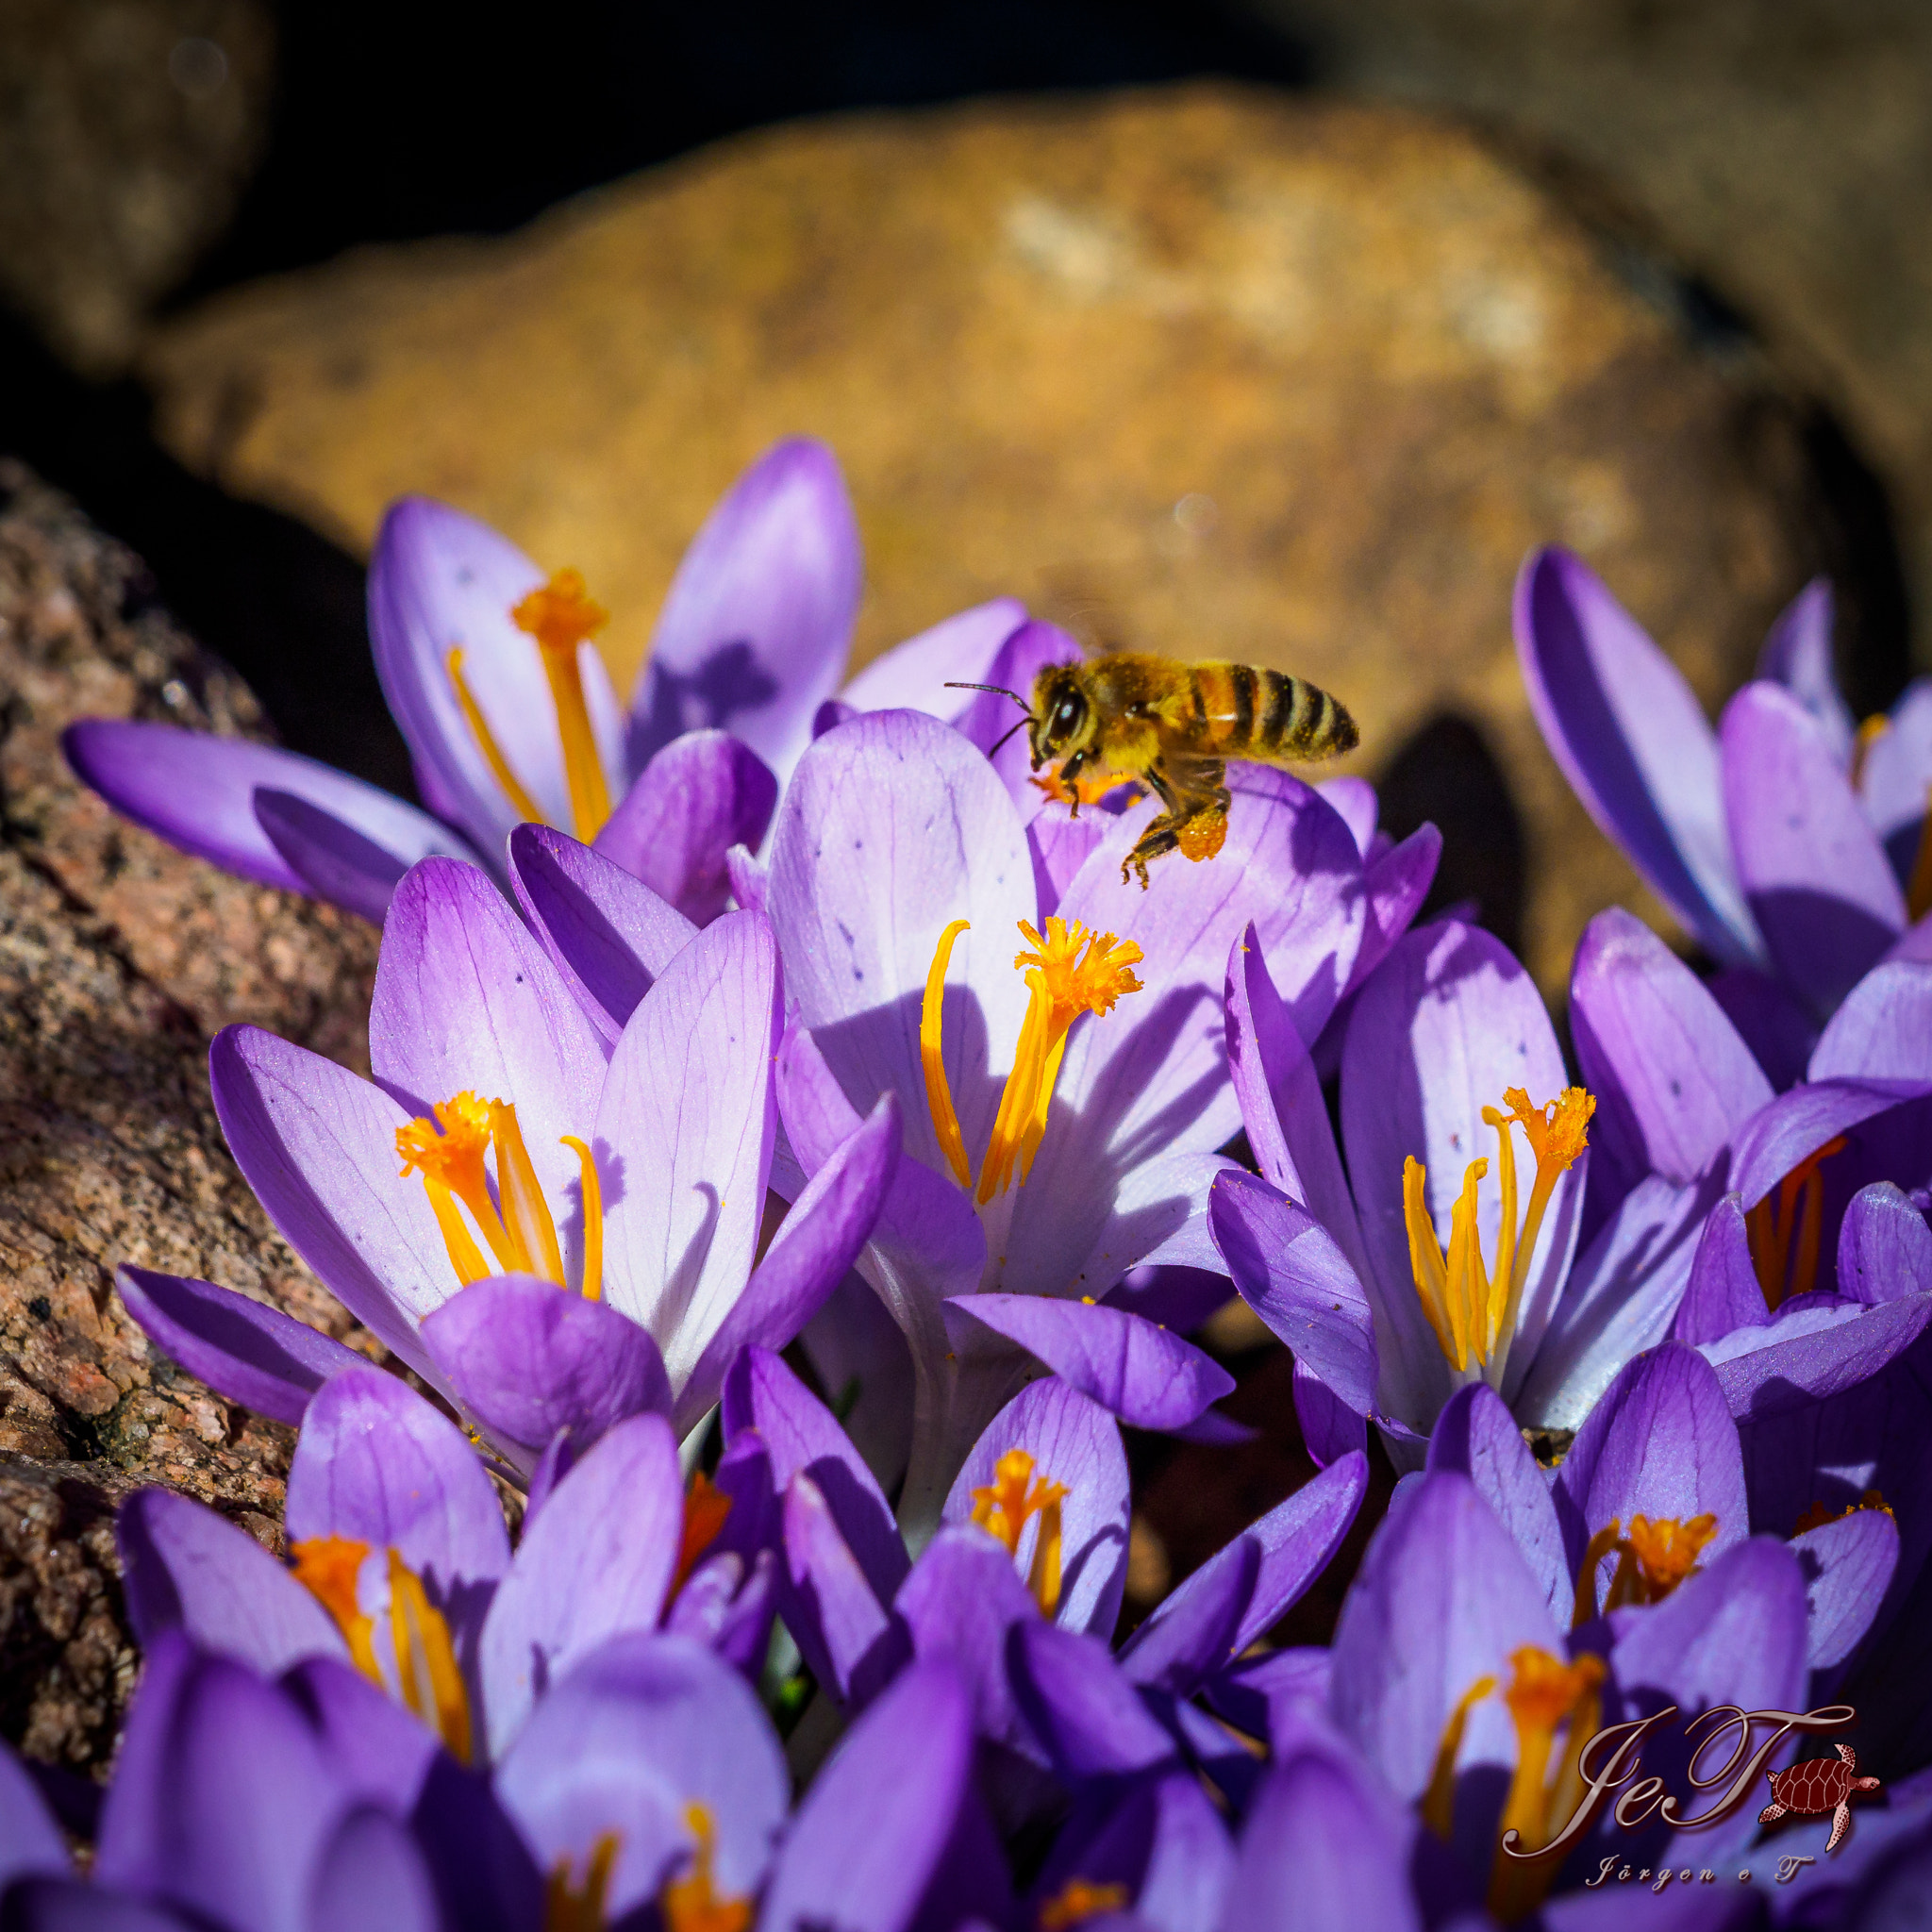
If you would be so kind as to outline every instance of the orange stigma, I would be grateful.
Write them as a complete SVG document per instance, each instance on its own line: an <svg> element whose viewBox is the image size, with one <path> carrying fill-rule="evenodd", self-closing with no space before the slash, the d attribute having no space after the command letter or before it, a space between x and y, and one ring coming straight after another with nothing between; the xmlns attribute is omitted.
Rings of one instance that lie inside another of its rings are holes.
<svg viewBox="0 0 1932 1932"><path fill-rule="evenodd" d="M1571 1664L1536 1646L1524 1645L1511 1654L1512 1678L1503 1692L1517 1734L1517 1762L1499 1824L1499 1843L1491 1873L1488 1905L1505 1924L1525 1915L1539 1905L1556 1876L1559 1859L1532 1863L1524 1857L1550 1844L1574 1812L1585 1790L1577 1760L1599 1726L1605 1665L1600 1657L1586 1653ZM1556 1735L1559 1726L1566 1732L1561 1754L1556 1757Z"/></svg>
<svg viewBox="0 0 1932 1932"><path fill-rule="evenodd" d="M579 652L608 621L608 613L589 596L580 572L566 568L524 597L509 613L515 625L535 640L553 699L575 837L588 843L609 818L608 788L584 694ZM486 719L464 673L464 652L452 647L444 661L458 706L494 777L522 819L543 823L542 813L511 767Z"/></svg>
<svg viewBox="0 0 1932 1932"><path fill-rule="evenodd" d="M679 1552L671 1591L673 1599L680 1591L694 1568L722 1531L732 1507L732 1496L717 1489L701 1470L693 1474L685 1497Z"/></svg>
<svg viewBox="0 0 1932 1932"><path fill-rule="evenodd" d="M464 1286L500 1273L528 1273L568 1288L556 1224L521 1133L513 1105L465 1091L433 1108L434 1119L419 1117L395 1131L402 1178L419 1172L456 1274ZM575 1136L560 1141L577 1156L580 1170L585 1239L580 1291L589 1300L601 1296L602 1206L596 1165L589 1146ZM467 1209L495 1262L487 1260L461 1210ZM497 1187L493 1196L484 1157L494 1151Z"/></svg>
<svg viewBox="0 0 1932 1932"><path fill-rule="evenodd" d="M1037 1514L1041 1520L1027 1584L1045 1615L1052 1616L1058 1607L1061 1586L1062 1539L1061 1506L1069 1491L1066 1487L1044 1476L1035 1479L1035 1459L1027 1451L1013 1447L998 1458L991 1484L973 1489L972 1522L995 1538L1017 1558L1025 1524Z"/></svg>
<svg viewBox="0 0 1932 1932"><path fill-rule="evenodd" d="M1029 992L1029 1003L980 1172L976 1198L982 1207L1018 1179L1024 1183L1044 1133L1069 1029L1083 1013L1108 1014L1122 994L1143 990L1130 968L1143 958L1137 944L1049 916L1044 937L1024 920L1018 929L1029 946L1013 960ZM928 976L922 1010L920 1043L928 1101L941 1147L961 1187L972 1185L973 1175L941 1058L941 1025L945 974L954 944L969 923L956 920L942 932Z"/></svg>
<svg viewBox="0 0 1932 1932"><path fill-rule="evenodd" d="M1542 1221L1558 1179L1585 1150L1595 1100L1582 1088L1570 1088L1541 1108L1532 1107L1524 1089L1506 1090L1507 1114L1485 1106L1482 1118L1497 1134L1502 1216L1493 1275L1486 1269L1477 1224L1478 1183L1489 1174L1488 1158L1474 1159L1465 1168L1462 1189L1452 1213L1451 1237L1446 1254L1439 1243L1426 1198L1426 1168L1409 1156L1403 1175L1405 1215L1415 1288L1444 1357L1463 1375L1474 1367L1493 1383L1501 1378ZM1522 1126L1537 1164L1529 1202L1518 1225L1518 1177L1510 1124Z"/></svg>
<svg viewBox="0 0 1932 1932"><path fill-rule="evenodd" d="M1054 1897L1041 1904L1037 1919L1038 1932L1067 1932L1092 1918L1124 1910L1129 1902L1128 1887L1119 1882L1097 1884L1076 1877L1070 1879Z"/></svg>
<svg viewBox="0 0 1932 1932"><path fill-rule="evenodd" d="M695 1840L690 1870L682 1876L666 1884L660 1893L659 1904L664 1932L746 1932L753 1920L752 1899L722 1896L716 1891L713 1871L716 1833L709 1808L696 1801L687 1806L685 1816Z"/></svg>
<svg viewBox="0 0 1932 1932"><path fill-rule="evenodd" d="M1629 1605L1652 1605L1663 1600L1698 1570L1700 1555L1718 1531L1716 1515L1707 1512L1687 1520L1633 1516L1626 1534L1615 1518L1591 1541L1577 1576L1573 1629L1597 1616L1596 1578L1599 1563L1613 1554L1620 1558L1602 1607L1605 1612Z"/></svg>
<svg viewBox="0 0 1932 1932"><path fill-rule="evenodd" d="M1839 1135L1801 1160L1746 1216L1748 1245L1768 1310L1774 1312L1789 1298L1812 1291L1816 1284L1822 1241L1823 1206L1822 1164L1846 1148L1846 1138Z"/></svg>
<svg viewBox="0 0 1932 1932"><path fill-rule="evenodd" d="M387 1551L388 1612L372 1614L361 1608L359 1584L371 1545L350 1539L322 1538L300 1541L291 1546L291 1574L318 1599L342 1634L356 1668L432 1728L458 1760L468 1763L473 1744L472 1719L467 1691L445 1618L430 1602L421 1580L393 1548Z"/></svg>

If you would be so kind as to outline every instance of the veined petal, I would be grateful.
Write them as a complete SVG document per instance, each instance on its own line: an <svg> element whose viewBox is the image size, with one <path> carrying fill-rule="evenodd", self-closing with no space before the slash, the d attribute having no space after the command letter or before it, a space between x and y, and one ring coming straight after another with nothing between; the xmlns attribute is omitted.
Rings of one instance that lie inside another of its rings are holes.
<svg viewBox="0 0 1932 1932"><path fill-rule="evenodd" d="M779 1038L780 996L776 950L770 924L761 913L728 914L692 939L641 1001L617 1045L596 1116L596 1145L605 1206L605 1293L614 1307L649 1328L662 1349L674 1389L680 1391L752 1271L776 1128L773 1063Z"/></svg>
<svg viewBox="0 0 1932 1932"><path fill-rule="evenodd" d="M1849 1203L1840 1224L1837 1270L1838 1292L1872 1307L1910 1294L1932 1293L1932 1233L1922 1211L1893 1184L1880 1181L1861 1189Z"/></svg>
<svg viewBox="0 0 1932 1932"><path fill-rule="evenodd" d="M446 856L481 867L481 858L459 837L426 818L410 838L383 844L359 826L286 791L261 788L254 795L255 813L261 829L310 894L381 925L396 887L412 865L425 857Z"/></svg>
<svg viewBox="0 0 1932 1932"><path fill-rule="evenodd" d="M791 1784L778 1742L751 1687L724 1662L688 1640L633 1631L608 1640L564 1673L537 1707L494 1774L496 1790L543 1869L583 1872L599 1840L608 1834L618 1840L603 1907L613 1922L658 1897L696 1849L687 1809L701 1805L709 1822L712 1881L721 1898L746 1899L760 1886L787 1813Z"/></svg>
<svg viewBox="0 0 1932 1932"><path fill-rule="evenodd" d="M722 730L693 730L659 749L636 778L594 841L594 850L629 872L695 924L706 925L724 911L730 891L725 855L734 844L756 851L763 840L778 795L777 778L751 748Z"/></svg>
<svg viewBox="0 0 1932 1932"><path fill-rule="evenodd" d="M218 1035L209 1049L210 1083L216 1111L232 1154L277 1229L344 1306L410 1366L434 1378L436 1371L415 1332L416 1322L454 1292L458 1284L425 1189L398 1178L394 1134L411 1116L380 1089L327 1059L254 1027L230 1026Z"/></svg>
<svg viewBox="0 0 1932 1932"><path fill-rule="evenodd" d="M1585 1084L1599 1101L1593 1129L1633 1177L1655 1172L1681 1184L1704 1173L1751 1116L1772 1099L1772 1088L1754 1057L1704 985L1647 927L1622 908L1611 908L1592 920L1578 947L1571 983L1572 1027Z"/></svg>
<svg viewBox="0 0 1932 1932"><path fill-rule="evenodd" d="M1424 824L1401 842L1365 858L1363 880L1366 903L1362 940L1344 988L1344 996L1360 986L1410 927L1435 881L1442 846L1441 835L1434 824Z"/></svg>
<svg viewBox="0 0 1932 1932"><path fill-rule="evenodd" d="M831 451L813 440L793 437L773 446L743 473L716 506L686 552L669 590L632 700L628 757L635 771L681 733L705 727L729 730L783 777L808 742L812 716L839 684L862 587L861 542L842 477Z"/></svg>
<svg viewBox="0 0 1932 1932"><path fill-rule="evenodd" d="M1061 1506L1061 1583L1055 1619L1070 1629L1112 1633L1124 1591L1130 1508L1125 1456L1116 1423L1096 1403L1053 1376L1028 1385L993 1418L972 1449L946 1499L942 1514L948 1523L972 1521L975 1491L992 1485L999 1459L1016 1448L1029 1455L1037 1476L1066 1487L1067 1494ZM1024 1526L1012 1559L1023 1577L1029 1574L1037 1551L1041 1519L1034 1515Z"/></svg>
<svg viewBox="0 0 1932 1932"><path fill-rule="evenodd" d="M1900 1538L1894 1518L1885 1510L1860 1508L1794 1537L1790 1542L1805 1568L1807 1585L1807 1661L1813 1671L1828 1670L1844 1662L1867 1632L1885 1599L1899 1559Z"/></svg>
<svg viewBox="0 0 1932 1932"><path fill-rule="evenodd" d="M1901 961L1879 966L1856 984L1827 1023L1812 1053L1806 1076L1813 1082L1833 1079L1932 1082L1932 964Z"/></svg>
<svg viewBox="0 0 1932 1932"><path fill-rule="evenodd" d="M608 1055L603 1041L549 959L501 892L476 869L434 858L417 866L398 887L386 923L370 1017L370 1056L375 1080L418 1117L465 1090L512 1105L543 1195L558 1210L577 1194L581 1168L562 1137L582 1137L596 1109ZM575 1280L582 1235L580 1216L558 1216L564 1264ZM406 1191L421 1194L421 1183L411 1178Z"/></svg>
<svg viewBox="0 0 1932 1932"><path fill-rule="evenodd" d="M518 901L541 944L608 1046L614 1044L640 1000L696 930L691 920L637 877L568 835L548 826L520 825L508 841L510 877Z"/></svg>
<svg viewBox="0 0 1932 1932"><path fill-rule="evenodd" d="M842 1705L860 1707L870 1702L904 1662L908 1641L874 1591L841 1531L826 1499L809 1476L799 1471L786 1485L781 1507L782 1543L789 1588L781 1612L815 1678Z"/></svg>
<svg viewBox="0 0 1932 1932"><path fill-rule="evenodd" d="M123 1302L152 1342L224 1397L280 1422L297 1425L316 1391L339 1369L358 1364L362 1358L340 1342L276 1309L212 1283L123 1265L114 1276Z"/></svg>
<svg viewBox="0 0 1932 1932"><path fill-rule="evenodd" d="M990 758L1024 818L1030 819L1044 808L1062 816L1065 808L1042 807L1041 793L1032 783L1028 732L1013 728L1024 724L1027 714L1008 696L992 691L957 693L970 701L953 721L954 727ZM1002 644L979 682L1003 687L1027 705L1039 672L1050 665L1082 662L1084 653L1080 643L1062 629L1043 621L1035 620L1021 625Z"/></svg>
<svg viewBox="0 0 1932 1932"><path fill-rule="evenodd" d="M285 1519L291 1541L341 1538L396 1551L447 1616L460 1645L479 1616L488 1590L509 1567L509 1546L501 1506L485 1468L459 1430L397 1377L365 1363L335 1374L309 1405L291 1468Z"/></svg>
<svg viewBox="0 0 1932 1932"><path fill-rule="evenodd" d="M632 1416L608 1431L565 1476L526 1528L509 1571L499 1586L483 1627L479 1671L491 1758L501 1757L546 1685L607 1637L656 1626L674 1577L684 1521L684 1495L675 1440L661 1415Z"/></svg>
<svg viewBox="0 0 1932 1932"><path fill-rule="evenodd" d="M571 816L555 705L539 649L510 618L513 608L544 579L542 571L509 541L481 522L426 497L405 497L391 507L375 541L368 581L368 613L374 658L383 691L436 809L452 817L479 849L494 855L520 817L491 770L452 685L447 659L452 648L461 648L465 681L512 772L550 823L568 824Z"/></svg>
<svg viewBox="0 0 1932 1932"><path fill-rule="evenodd" d="M1740 882L1774 962L1821 1017L1829 1012L1906 927L1906 910L1900 884L1829 743L1796 698L1776 685L1747 685L1726 707L1720 728L1725 813Z"/></svg>
<svg viewBox="0 0 1932 1932"><path fill-rule="evenodd" d="M851 1267L876 1221L897 1168L900 1118L895 1097L884 1094L869 1117L814 1174L736 1300L724 1312L679 1398L679 1419L690 1427L717 1398L728 1365L741 1348L752 1345L774 1349L785 1348L823 1305Z"/></svg>
<svg viewBox="0 0 1932 1932"><path fill-rule="evenodd" d="M1874 1306L1822 1296L1809 1306L1793 1301L1759 1325L1739 1328L1700 1351L1714 1366L1732 1415L1756 1421L1790 1411L1857 1387L1881 1371L1918 1339L1932 1320L1932 1296L1913 1294Z"/></svg>
<svg viewBox="0 0 1932 1932"><path fill-rule="evenodd" d="M1552 1498L1563 1529L1569 1573L1575 1577L1591 1538L1614 1520L1627 1527L1635 1515L1686 1522L1707 1513L1717 1519L1707 1563L1749 1532L1742 1461L1736 1428L1717 1376L1696 1352L1681 1342L1666 1342L1628 1364L1593 1407L1557 1472Z"/></svg>
<svg viewBox="0 0 1932 1932"><path fill-rule="evenodd" d="M670 1413L671 1392L661 1356L650 1334L614 1308L527 1274L487 1278L463 1290L425 1320L422 1338L466 1411L491 1431L536 1456L562 1429L580 1453L620 1421L641 1412Z"/></svg>
<svg viewBox="0 0 1932 1932"><path fill-rule="evenodd" d="M118 1514L116 1537L126 1576L125 1589L129 1619L143 1648L152 1651L166 1631L180 1631L201 1650L231 1657L265 1674L275 1674L306 1657L344 1657L341 1634L320 1602L245 1531L191 1498L159 1489L143 1489L126 1499Z"/></svg>
<svg viewBox="0 0 1932 1932"><path fill-rule="evenodd" d="M1430 1438L1426 1467L1468 1475L1506 1528L1542 1586L1550 1612L1561 1626L1568 1626L1574 1606L1574 1562L1569 1557L1549 1486L1516 1422L1499 1397L1486 1383L1476 1382L1457 1391L1442 1410Z"/></svg>
<svg viewBox="0 0 1932 1932"><path fill-rule="evenodd" d="M974 1294L947 1302L947 1321L977 1324L1026 1349L1062 1381L1131 1426L1155 1430L1177 1428L1189 1423L1235 1388L1234 1378L1192 1344L1136 1314L1102 1304L1030 1295Z"/></svg>
<svg viewBox="0 0 1932 1932"><path fill-rule="evenodd" d="M257 813L257 794L283 795L308 809L303 824L337 825L401 874L417 859L435 852L475 858L465 841L422 811L353 775L277 747L195 732L166 724L89 718L70 726L61 740L68 762L79 777L123 814L182 849L259 883L336 899L336 895L290 860ZM370 894L340 902L369 917Z"/></svg>
<svg viewBox="0 0 1932 1932"><path fill-rule="evenodd" d="M1004 596L957 613L881 654L857 674L839 694L844 704L858 712L904 708L920 710L948 723L965 712L973 694L945 689L949 682L989 682L989 670L1002 644L1028 618L1024 605Z"/></svg>
<svg viewBox="0 0 1932 1932"><path fill-rule="evenodd" d="M1513 612L1518 655L1529 701L1546 743L1585 807L1681 922L1724 961L1739 964L1759 958L1761 948L1731 860L1715 737L1683 675L1581 561L1564 551L1545 548L1531 555L1518 578Z"/></svg>
<svg viewBox="0 0 1932 1932"><path fill-rule="evenodd" d="M923 998L941 932L957 918L972 923L953 950L941 1030L945 1068L966 1148L976 1158L987 1144L1029 996L1013 964L1018 923L1037 915L1031 862L1019 815L984 758L955 731L913 712L865 715L811 746L781 802L774 833L769 908L786 967L788 993L853 1108L869 1110L882 1091L896 1091L905 1111L905 1151L939 1174L947 1168L929 1114L919 1041Z"/></svg>
<svg viewBox="0 0 1932 1932"><path fill-rule="evenodd" d="M1063 1780L1072 1783L1141 1772L1174 1761L1178 1754L1174 1739L1156 1718L1100 1638L1040 1620L1017 1624L1009 1638L1009 1658L1017 1699L1026 1719Z"/></svg>
<svg viewBox="0 0 1932 1932"><path fill-rule="evenodd" d="M1687 1287L1671 1328L1673 1338L1695 1346L1719 1341L1738 1327L1761 1324L1768 1309L1751 1256L1748 1231L1739 1195L1732 1193L1721 1198L1711 1209L1696 1246Z"/></svg>

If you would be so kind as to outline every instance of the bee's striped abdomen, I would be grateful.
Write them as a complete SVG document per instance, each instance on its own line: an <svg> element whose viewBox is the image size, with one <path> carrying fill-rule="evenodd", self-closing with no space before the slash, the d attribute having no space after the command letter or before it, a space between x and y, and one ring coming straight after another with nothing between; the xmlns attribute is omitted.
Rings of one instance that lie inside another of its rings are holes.
<svg viewBox="0 0 1932 1932"><path fill-rule="evenodd" d="M1358 735L1352 717L1329 693L1304 679L1268 670L1249 674L1259 678L1265 700L1263 714L1252 741L1255 749L1265 755L1300 760L1311 760L1339 755L1356 747Z"/></svg>

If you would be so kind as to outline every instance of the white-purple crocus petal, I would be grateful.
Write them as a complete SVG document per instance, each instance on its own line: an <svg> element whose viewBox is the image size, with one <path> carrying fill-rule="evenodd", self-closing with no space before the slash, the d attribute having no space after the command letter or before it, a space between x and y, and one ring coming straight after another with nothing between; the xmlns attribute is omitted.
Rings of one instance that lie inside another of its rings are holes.
<svg viewBox="0 0 1932 1932"><path fill-rule="evenodd" d="M632 700L627 749L634 771L683 732L703 728L726 729L784 777L808 741L812 717L838 686L862 588L861 542L837 460L823 443L796 437L773 446L743 474L716 506L684 555L662 608Z"/></svg>

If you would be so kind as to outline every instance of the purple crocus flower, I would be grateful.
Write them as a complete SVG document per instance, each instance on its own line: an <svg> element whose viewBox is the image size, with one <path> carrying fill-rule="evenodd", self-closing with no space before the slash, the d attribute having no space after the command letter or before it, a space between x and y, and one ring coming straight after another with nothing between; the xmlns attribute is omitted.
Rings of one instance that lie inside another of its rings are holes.
<svg viewBox="0 0 1932 1932"><path fill-rule="evenodd" d="M892 1096L905 1122L906 1154L859 1266L908 1337L914 1378L911 1461L900 1508L917 1540L932 1532L963 1457L1033 1357L1137 1423L1174 1428L1201 1414L1217 1387L1177 1342L1141 1338L1129 1371L1122 1315L1089 1306L1147 1259L1215 1262L1198 1218L1239 1114L1229 1085L1217 991L1229 943L1253 921L1264 936L1279 994L1312 1036L1407 924L1432 873L1437 843L1431 831L1366 866L1345 819L1306 785L1264 768L1239 767L1227 845L1216 860L1167 868L1152 892L1122 882L1122 860L1152 806L1071 824L1098 840L1065 871L1044 813L1024 820L1000 775L964 734L901 710L860 717L824 733L803 758L774 825L765 901L785 963L791 1019L777 1071L791 1154L810 1176L867 1110ZM1089 1322L1108 1324L1082 1367L1079 1335Z"/></svg>
<svg viewBox="0 0 1932 1932"><path fill-rule="evenodd" d="M775 942L762 913L733 912L694 935L662 905L664 946L620 1031L600 1032L545 953L478 870L435 858L414 868L398 889L385 928L371 1019L372 1082L258 1029L233 1026L217 1037L210 1057L214 1102L236 1159L283 1234L356 1317L443 1394L460 1394L425 1324L467 1285L503 1276L535 1277L628 1319L654 1345L680 1434L714 1402L730 1357L747 1341L787 1341L842 1276L877 1213L897 1157L894 1103L886 1099L805 1188L760 1261L756 1259L777 1123L772 1062L781 998ZM298 1415L328 1351L271 1311L209 1286L130 1273L128 1305L190 1368L274 1415ZM526 1470L549 1438L493 1410L475 1417L511 1463Z"/></svg>
<svg viewBox="0 0 1932 1932"><path fill-rule="evenodd" d="M1264 943L1251 929L1229 954L1225 1008L1234 1085L1261 1174L1226 1172L1214 1181L1210 1228L1235 1286L1297 1356L1297 1407L1318 1460L1362 1441L1362 1417L1375 1420L1400 1457L1413 1463L1435 1419L1457 1387L1485 1380L1527 1424L1572 1427L1624 1358L1596 1316L1605 1295L1624 1302L1643 1281L1688 1269L1699 1222L1694 1200L1654 1192L1575 1258L1591 1095L1570 1086L1543 1003L1524 970L1492 936L1454 919L1407 935L1357 996L1341 1056L1341 1109L1346 1178L1301 1025L1275 991Z"/></svg>
<svg viewBox="0 0 1932 1932"><path fill-rule="evenodd" d="M1902 960L1877 967L1847 993L1817 1041L1800 1083L1778 1095L1711 991L1634 917L1614 908L1593 921L1579 947L1572 986L1573 1032L1585 1075L1600 1100L1600 1171L1592 1173L1593 1206L1620 1220L1644 1196L1689 1189L1714 1201L1677 1297L1638 1293L1603 1319L1635 1333L1640 1346L1668 1332L1699 1347L1717 1366L1734 1411L1741 1420L1828 1397L1865 1380L1909 1345L1932 1319L1932 1232L1906 1190L1924 1190L1932 1172L1932 967Z"/></svg>
<svg viewBox="0 0 1932 1932"><path fill-rule="evenodd" d="M153 1639L100 1823L89 1883L74 1875L61 1834L21 1766L0 1746L0 1919L27 1932L84 1926L113 1932L328 1932L375 1924L403 1932L539 1932L649 1921L671 1932L741 1932L753 1924L800 1932L841 1908L841 1922L886 1932L977 1912L999 1924L1010 1913L1006 1872L974 1788L970 1702L943 1664L910 1669L856 1726L789 1818L790 1774L769 1720L743 1678L689 1639L634 1631L605 1641L563 1671L487 1778L461 1766L343 1661L312 1657L274 1677L165 1631Z"/></svg>
<svg viewBox="0 0 1932 1932"><path fill-rule="evenodd" d="M1682 924L1726 969L1718 991L1780 1086L1801 1066L1807 1042L1860 977L1890 955L1918 956L1925 941L1915 924L1932 907L1932 868L1920 858L1932 771L1932 686L1914 685L1891 714L1856 730L1831 676L1831 592L1822 579L1807 588L1774 625L1755 681L1732 697L1714 734L1680 673L1584 564L1562 550L1541 550L1527 559L1517 586L1514 627L1529 700L1546 741L1582 801Z"/></svg>
<svg viewBox="0 0 1932 1932"><path fill-rule="evenodd" d="M626 715L590 638L606 620L573 570L551 577L491 526L429 498L404 498L390 509L375 541L369 579L369 628L383 691L410 751L425 810L325 765L278 749L144 723L85 719L64 741L73 769L120 811L186 850L255 880L324 898L377 922L408 866L432 854L464 857L496 870L509 831L529 821L570 829L701 924L722 913L728 900L727 850L762 841L779 790L843 668L862 585L859 539L844 483L830 451L809 439L788 439L766 453L731 487L691 543L670 589ZM926 702L952 712L944 678L978 678L1024 610L1005 599L951 619L868 669L847 702Z"/></svg>

